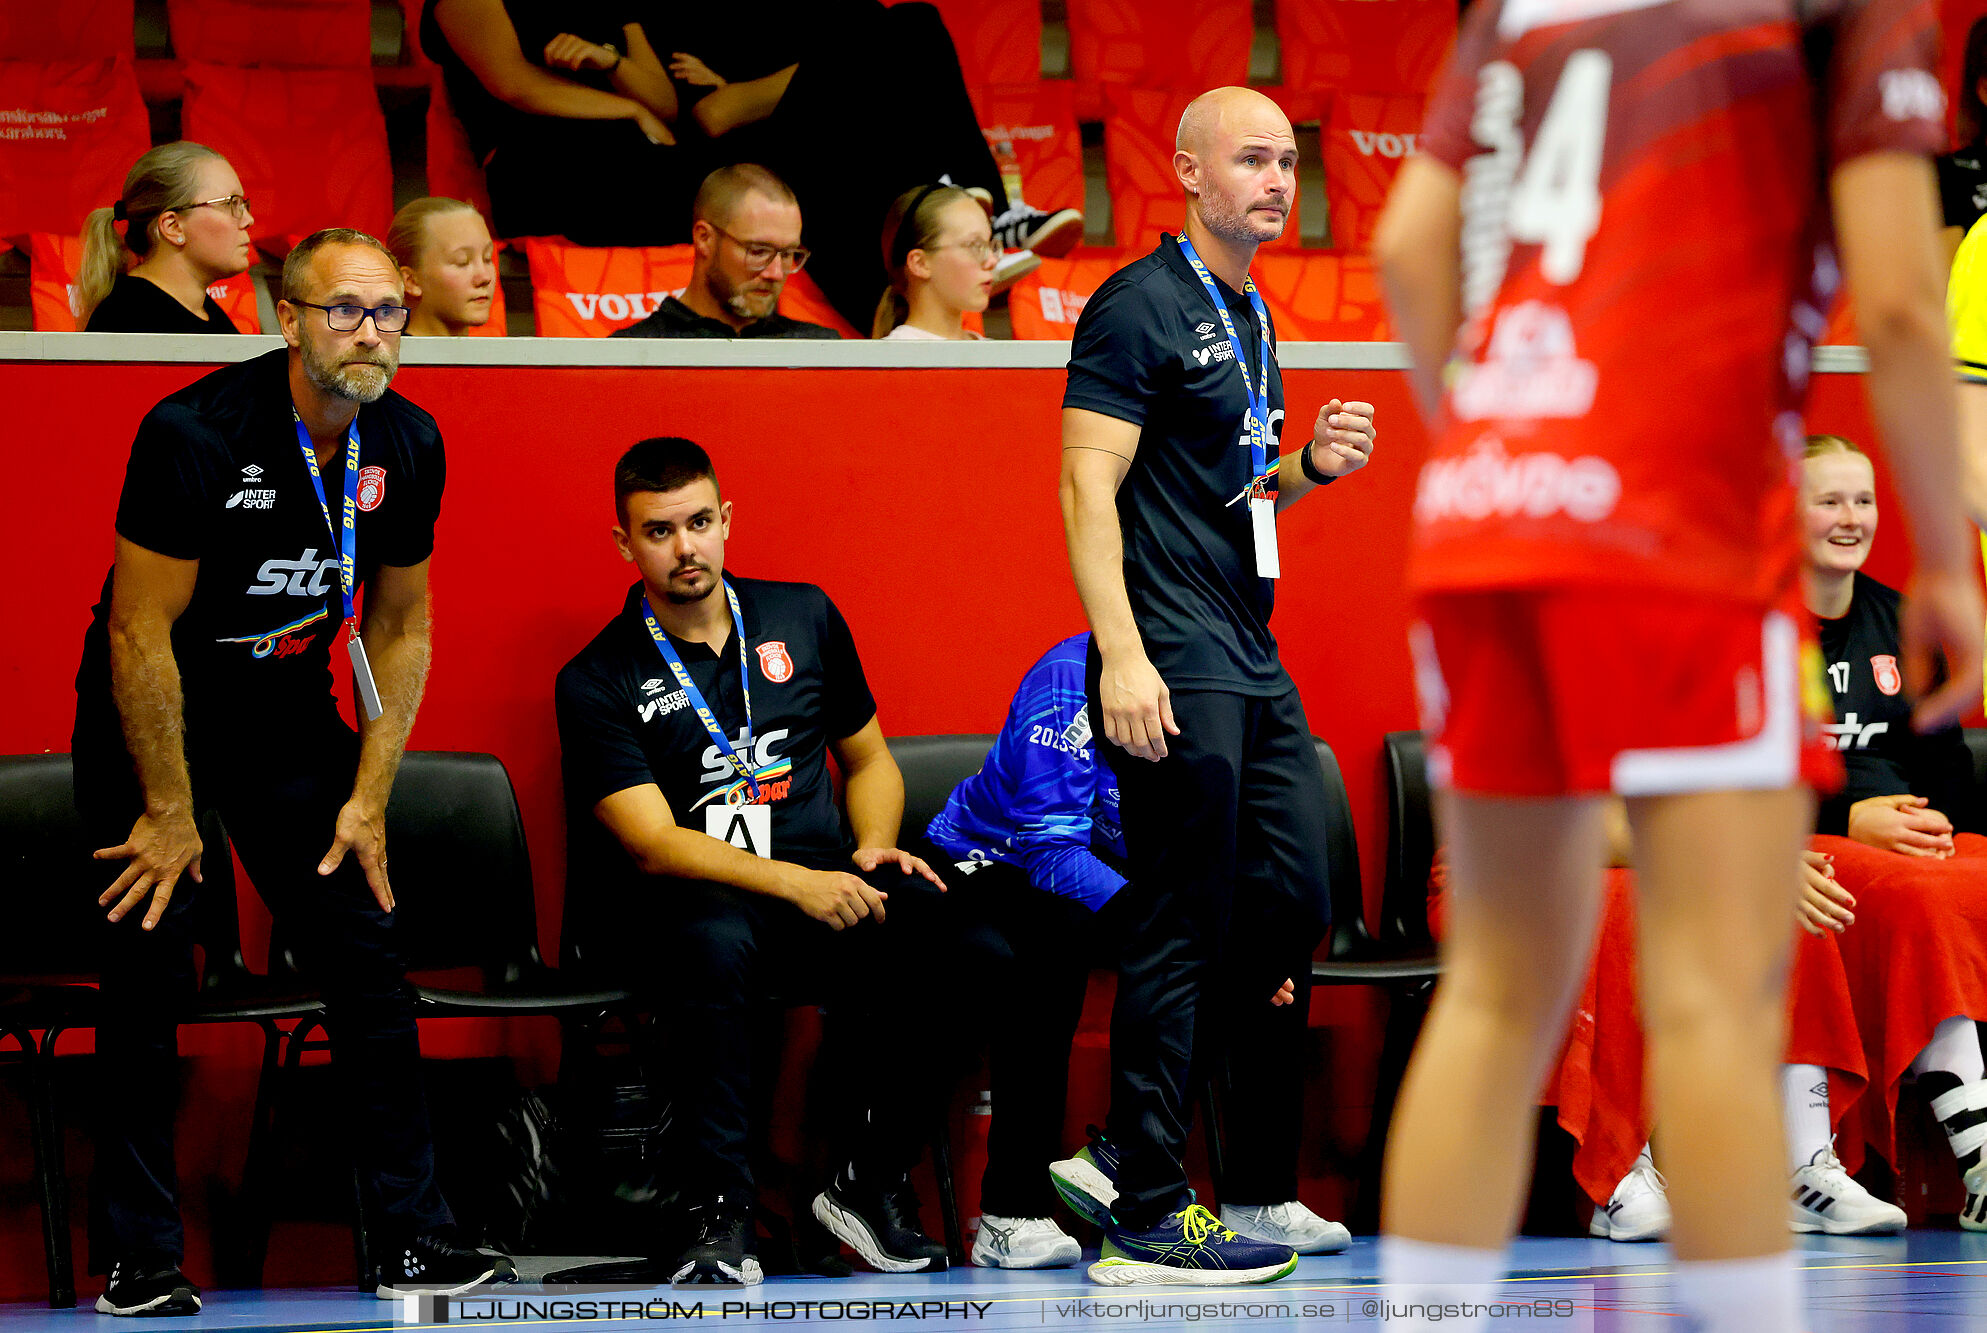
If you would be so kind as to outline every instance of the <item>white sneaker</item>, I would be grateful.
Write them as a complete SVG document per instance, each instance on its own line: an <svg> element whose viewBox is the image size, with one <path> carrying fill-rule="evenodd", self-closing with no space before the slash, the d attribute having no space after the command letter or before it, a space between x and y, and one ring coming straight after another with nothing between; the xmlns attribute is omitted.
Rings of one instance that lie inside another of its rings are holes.
<svg viewBox="0 0 1987 1333"><path fill-rule="evenodd" d="M982 1214L970 1254L970 1262L976 1266L1011 1269L1035 1269L1071 1265L1081 1258L1080 1244L1049 1218L1008 1218Z"/></svg>
<svg viewBox="0 0 1987 1333"><path fill-rule="evenodd" d="M991 295L999 295L1009 290L1020 280L1041 267L1041 258L1030 250L1016 250L1004 253L995 267Z"/></svg>
<svg viewBox="0 0 1987 1333"><path fill-rule="evenodd" d="M1322 1218L1299 1201L1291 1201L1267 1206L1222 1205L1219 1216L1222 1225L1250 1239L1286 1246L1300 1254L1336 1253L1349 1247L1350 1233L1342 1224Z"/></svg>
<svg viewBox="0 0 1987 1333"><path fill-rule="evenodd" d="M1971 1231L1987 1231L1987 1157L1965 1174L1964 1181L1966 1197L1959 1216L1961 1228Z"/></svg>
<svg viewBox="0 0 1987 1333"><path fill-rule="evenodd" d="M1589 1229L1590 1236L1621 1242L1643 1242L1663 1239L1670 1228L1672 1216L1666 1193L1666 1181L1645 1149L1629 1172L1616 1187L1606 1205L1595 1210Z"/></svg>
<svg viewBox="0 0 1987 1333"><path fill-rule="evenodd" d="M1873 1235L1902 1233L1908 1221L1902 1209L1873 1197L1844 1170L1831 1145L1817 1152L1809 1164L1793 1173L1790 1208L1790 1225L1793 1232L1838 1235Z"/></svg>

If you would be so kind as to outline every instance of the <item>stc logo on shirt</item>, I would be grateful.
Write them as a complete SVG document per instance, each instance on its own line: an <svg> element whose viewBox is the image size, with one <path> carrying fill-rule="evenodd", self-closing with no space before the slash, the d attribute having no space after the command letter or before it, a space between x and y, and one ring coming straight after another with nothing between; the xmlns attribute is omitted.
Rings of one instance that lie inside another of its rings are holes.
<svg viewBox="0 0 1987 1333"><path fill-rule="evenodd" d="M264 562L258 571L257 582L246 590L248 595L259 596L289 595L322 598L337 586L338 561L336 556L320 559L316 548L307 548L299 558L293 560L273 559Z"/></svg>

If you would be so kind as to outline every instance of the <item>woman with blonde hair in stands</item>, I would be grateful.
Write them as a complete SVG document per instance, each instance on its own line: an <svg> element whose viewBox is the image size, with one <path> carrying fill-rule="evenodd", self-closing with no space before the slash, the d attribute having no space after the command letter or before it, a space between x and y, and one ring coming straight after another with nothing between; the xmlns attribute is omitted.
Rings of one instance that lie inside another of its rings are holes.
<svg viewBox="0 0 1987 1333"><path fill-rule="evenodd" d="M468 202L442 197L423 197L409 202L394 215L387 243L401 269L407 305L413 310L406 332L415 335L460 336L489 322L497 278L494 243L480 213Z"/></svg>
<svg viewBox="0 0 1987 1333"><path fill-rule="evenodd" d="M212 284L245 271L255 258L247 230L254 220L238 176L224 157L199 143L177 141L152 148L134 163L115 206L95 209L87 218L76 308L87 332L235 333L237 329L207 291ZM127 254L136 260L127 272Z"/></svg>
<svg viewBox="0 0 1987 1333"><path fill-rule="evenodd" d="M993 240L990 217L984 204L963 188L936 184L917 187L897 197L885 217L882 254L891 283L878 304L871 337L901 340L970 340L984 337L965 328L965 315L985 311L992 295L996 266L1004 252Z"/></svg>

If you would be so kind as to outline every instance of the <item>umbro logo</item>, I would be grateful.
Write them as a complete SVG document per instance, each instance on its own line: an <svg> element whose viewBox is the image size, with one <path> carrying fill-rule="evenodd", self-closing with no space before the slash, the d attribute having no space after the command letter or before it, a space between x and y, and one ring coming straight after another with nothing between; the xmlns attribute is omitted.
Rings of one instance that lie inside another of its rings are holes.
<svg viewBox="0 0 1987 1333"><path fill-rule="evenodd" d="M1204 341L1212 337L1217 325L1210 323L1202 323L1197 326L1196 332L1201 340Z"/></svg>
<svg viewBox="0 0 1987 1333"><path fill-rule="evenodd" d="M241 469L242 479L252 484L264 471L259 465L251 464Z"/></svg>
<svg viewBox="0 0 1987 1333"><path fill-rule="evenodd" d="M662 688L667 682L660 678L652 678L643 682L641 687L644 692L653 693Z"/></svg>

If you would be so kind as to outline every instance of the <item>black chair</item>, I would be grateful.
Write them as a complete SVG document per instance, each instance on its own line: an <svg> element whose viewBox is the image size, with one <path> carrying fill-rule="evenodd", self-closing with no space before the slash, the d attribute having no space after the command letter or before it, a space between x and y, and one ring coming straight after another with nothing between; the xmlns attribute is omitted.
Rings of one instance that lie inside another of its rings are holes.
<svg viewBox="0 0 1987 1333"><path fill-rule="evenodd" d="M396 922L417 999L417 1017L558 1017L569 1053L589 1051L603 1022L633 1008L633 995L624 989L561 973L544 963L538 944L536 906L522 820L507 770L493 754L410 750L403 758L386 810L386 835L396 902ZM272 969L302 977L296 940L279 920L272 941ZM287 1054L293 1070L307 1050L323 1049L321 1010L294 1033ZM369 1290L374 1265L362 1209L354 1232L360 1287ZM569 1077L570 1060L561 1060L561 1078Z"/></svg>
<svg viewBox="0 0 1987 1333"><path fill-rule="evenodd" d="M0 1034L16 1038L26 1063L32 1137L52 1309L75 1305L65 1159L54 1093L54 1062L59 1038L67 1030L96 1027L102 1012L100 992L93 986L106 925L95 899L113 877L113 866L91 860L93 845L75 810L72 764L67 754L0 757L0 887L0 905L10 924L0 935ZM269 1192L275 1096L286 1021L309 1022L322 1010L316 998L302 989L250 973L240 945L232 851L218 818L203 820L203 879L195 899L195 932L204 961L197 992L178 999L181 1023L249 1022L263 1030L264 1048L244 1175L244 1194L252 1208Z"/></svg>
<svg viewBox="0 0 1987 1333"><path fill-rule="evenodd" d="M1355 835L1341 771L1330 746L1314 737L1326 787L1328 819L1321 832L1327 851L1333 921L1325 956L1312 964L1313 985L1371 985L1386 991L1389 1003L1371 1121L1363 1149L1350 1228L1361 1233L1377 1231L1380 1161L1396 1097L1440 971L1439 959L1426 922L1426 887L1433 854L1433 838L1422 739L1418 732L1395 732L1385 736L1384 754L1389 784L1389 847L1378 937L1367 926Z"/></svg>

